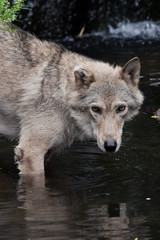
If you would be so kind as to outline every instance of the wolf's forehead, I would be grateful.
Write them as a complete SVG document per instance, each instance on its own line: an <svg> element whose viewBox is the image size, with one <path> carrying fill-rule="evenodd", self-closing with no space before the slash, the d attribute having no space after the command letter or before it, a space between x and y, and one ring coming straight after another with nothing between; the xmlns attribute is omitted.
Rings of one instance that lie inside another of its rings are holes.
<svg viewBox="0 0 160 240"><path fill-rule="evenodd" d="M111 101L109 102L114 101L116 94L116 89L114 88L110 88L110 89L106 87L107 88L102 87L100 88L91 88L93 89L89 91L86 96L88 104L89 103L103 103L101 102L106 103L109 101Z"/></svg>
<svg viewBox="0 0 160 240"><path fill-rule="evenodd" d="M112 101L112 102L116 100L124 101L128 101L129 98L131 98L131 93L126 84L122 82L122 83L118 81L114 82L110 81L106 81L108 82L100 85L96 85L96 83L90 90L87 95L88 95L87 97L89 101L102 101L107 103Z"/></svg>
<svg viewBox="0 0 160 240"><path fill-rule="evenodd" d="M118 85L111 81L103 81L105 82L100 82L93 84L89 90L88 95L95 97L102 98L104 98L108 96L115 96L117 91Z"/></svg>
<svg viewBox="0 0 160 240"><path fill-rule="evenodd" d="M93 91L98 94L104 95L109 94L113 94L111 95L115 94L117 86L117 83L116 85L114 81L105 80L107 81L94 82L96 83L92 85L91 90L92 91Z"/></svg>

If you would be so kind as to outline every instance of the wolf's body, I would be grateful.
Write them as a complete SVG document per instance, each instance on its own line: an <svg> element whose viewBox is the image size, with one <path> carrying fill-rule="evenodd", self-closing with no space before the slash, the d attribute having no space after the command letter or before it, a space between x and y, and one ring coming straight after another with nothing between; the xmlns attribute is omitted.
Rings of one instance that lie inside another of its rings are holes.
<svg viewBox="0 0 160 240"><path fill-rule="evenodd" d="M33 36L20 30L13 32L12 30L6 31L0 30L0 133L10 137L19 139L19 144L15 150L15 158L18 164L19 169L21 174L40 173L44 173L44 157L49 148L58 149L69 145L75 140L79 140L90 139L97 140L99 147L104 151L108 151L113 152L119 149L121 142L121 137L124 121L130 119L138 112L139 108L143 101L143 97L141 93L138 89L140 66L139 59L135 58L131 60L122 68L118 66L113 67L106 63L92 60L86 57L71 52L56 44L38 40Z"/></svg>

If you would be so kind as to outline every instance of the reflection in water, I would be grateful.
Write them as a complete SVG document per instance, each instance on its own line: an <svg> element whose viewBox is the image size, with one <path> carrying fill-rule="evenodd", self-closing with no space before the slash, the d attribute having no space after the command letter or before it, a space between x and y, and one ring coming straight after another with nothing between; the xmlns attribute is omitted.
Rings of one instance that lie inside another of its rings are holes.
<svg viewBox="0 0 160 240"><path fill-rule="evenodd" d="M50 189L45 187L45 181L43 177L37 176L24 176L19 180L17 194L18 192L18 199L22 204L21 208L25 209L25 217L26 225L28 236L32 239L36 238L38 239L47 237L48 240L49 238L53 239L61 239L61 237L68 239L69 229L69 222L70 216L67 203L65 198L60 190L53 189L50 193Z"/></svg>
<svg viewBox="0 0 160 240"><path fill-rule="evenodd" d="M120 240L134 239L134 237L138 236L145 240L150 239L148 235L148 229L144 225L143 229L141 224L145 222L145 217L130 219L127 215L127 204L125 203L92 204L90 205L87 199L87 195L85 191L76 192L76 190L73 186L70 188L65 185L62 178L59 182L55 178L56 183L49 184L50 186L46 187L47 183L44 178L37 176L24 176L19 179L17 194L17 198L20 203L19 209L20 208L24 210L25 231L28 239L51 239L55 240L64 239L97 239ZM140 223L140 232L138 226Z"/></svg>

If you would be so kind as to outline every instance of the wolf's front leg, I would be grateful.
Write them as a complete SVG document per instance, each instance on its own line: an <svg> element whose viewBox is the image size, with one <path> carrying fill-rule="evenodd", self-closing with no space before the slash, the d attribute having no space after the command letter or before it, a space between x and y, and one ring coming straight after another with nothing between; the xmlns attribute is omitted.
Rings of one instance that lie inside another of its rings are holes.
<svg viewBox="0 0 160 240"><path fill-rule="evenodd" d="M44 174L44 157L47 151L51 146L51 140L49 139L45 139L45 137L44 136L40 136L39 133L38 134L33 136L33 135L28 136L26 135L22 135L20 139L19 145L15 148L15 160L18 166L19 171L20 169L20 174Z"/></svg>
<svg viewBox="0 0 160 240"><path fill-rule="evenodd" d="M27 148L23 147L25 146L18 145L15 149L15 160L18 166L19 171L20 169L20 174L44 174L44 157L45 153L43 152L39 152L38 154L37 150L41 151L41 149L32 149L31 153Z"/></svg>

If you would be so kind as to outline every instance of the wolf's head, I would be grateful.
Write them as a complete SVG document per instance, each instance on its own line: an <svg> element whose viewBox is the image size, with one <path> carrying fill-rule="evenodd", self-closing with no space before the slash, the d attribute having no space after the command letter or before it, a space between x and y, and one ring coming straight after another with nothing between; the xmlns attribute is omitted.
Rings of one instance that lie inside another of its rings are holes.
<svg viewBox="0 0 160 240"><path fill-rule="evenodd" d="M122 67L113 67L107 64L95 61L86 63L86 62L81 66L76 66L74 69L75 90L71 93L69 102L71 109L71 115L75 120L77 128L81 130L82 136L78 136L83 139L83 136L93 139L97 140L98 145L101 150L109 152L115 152L119 149L121 142L122 129L125 121L130 119L137 114L140 107L143 101L143 96L138 87L140 68L140 60L136 57L129 61Z"/></svg>

